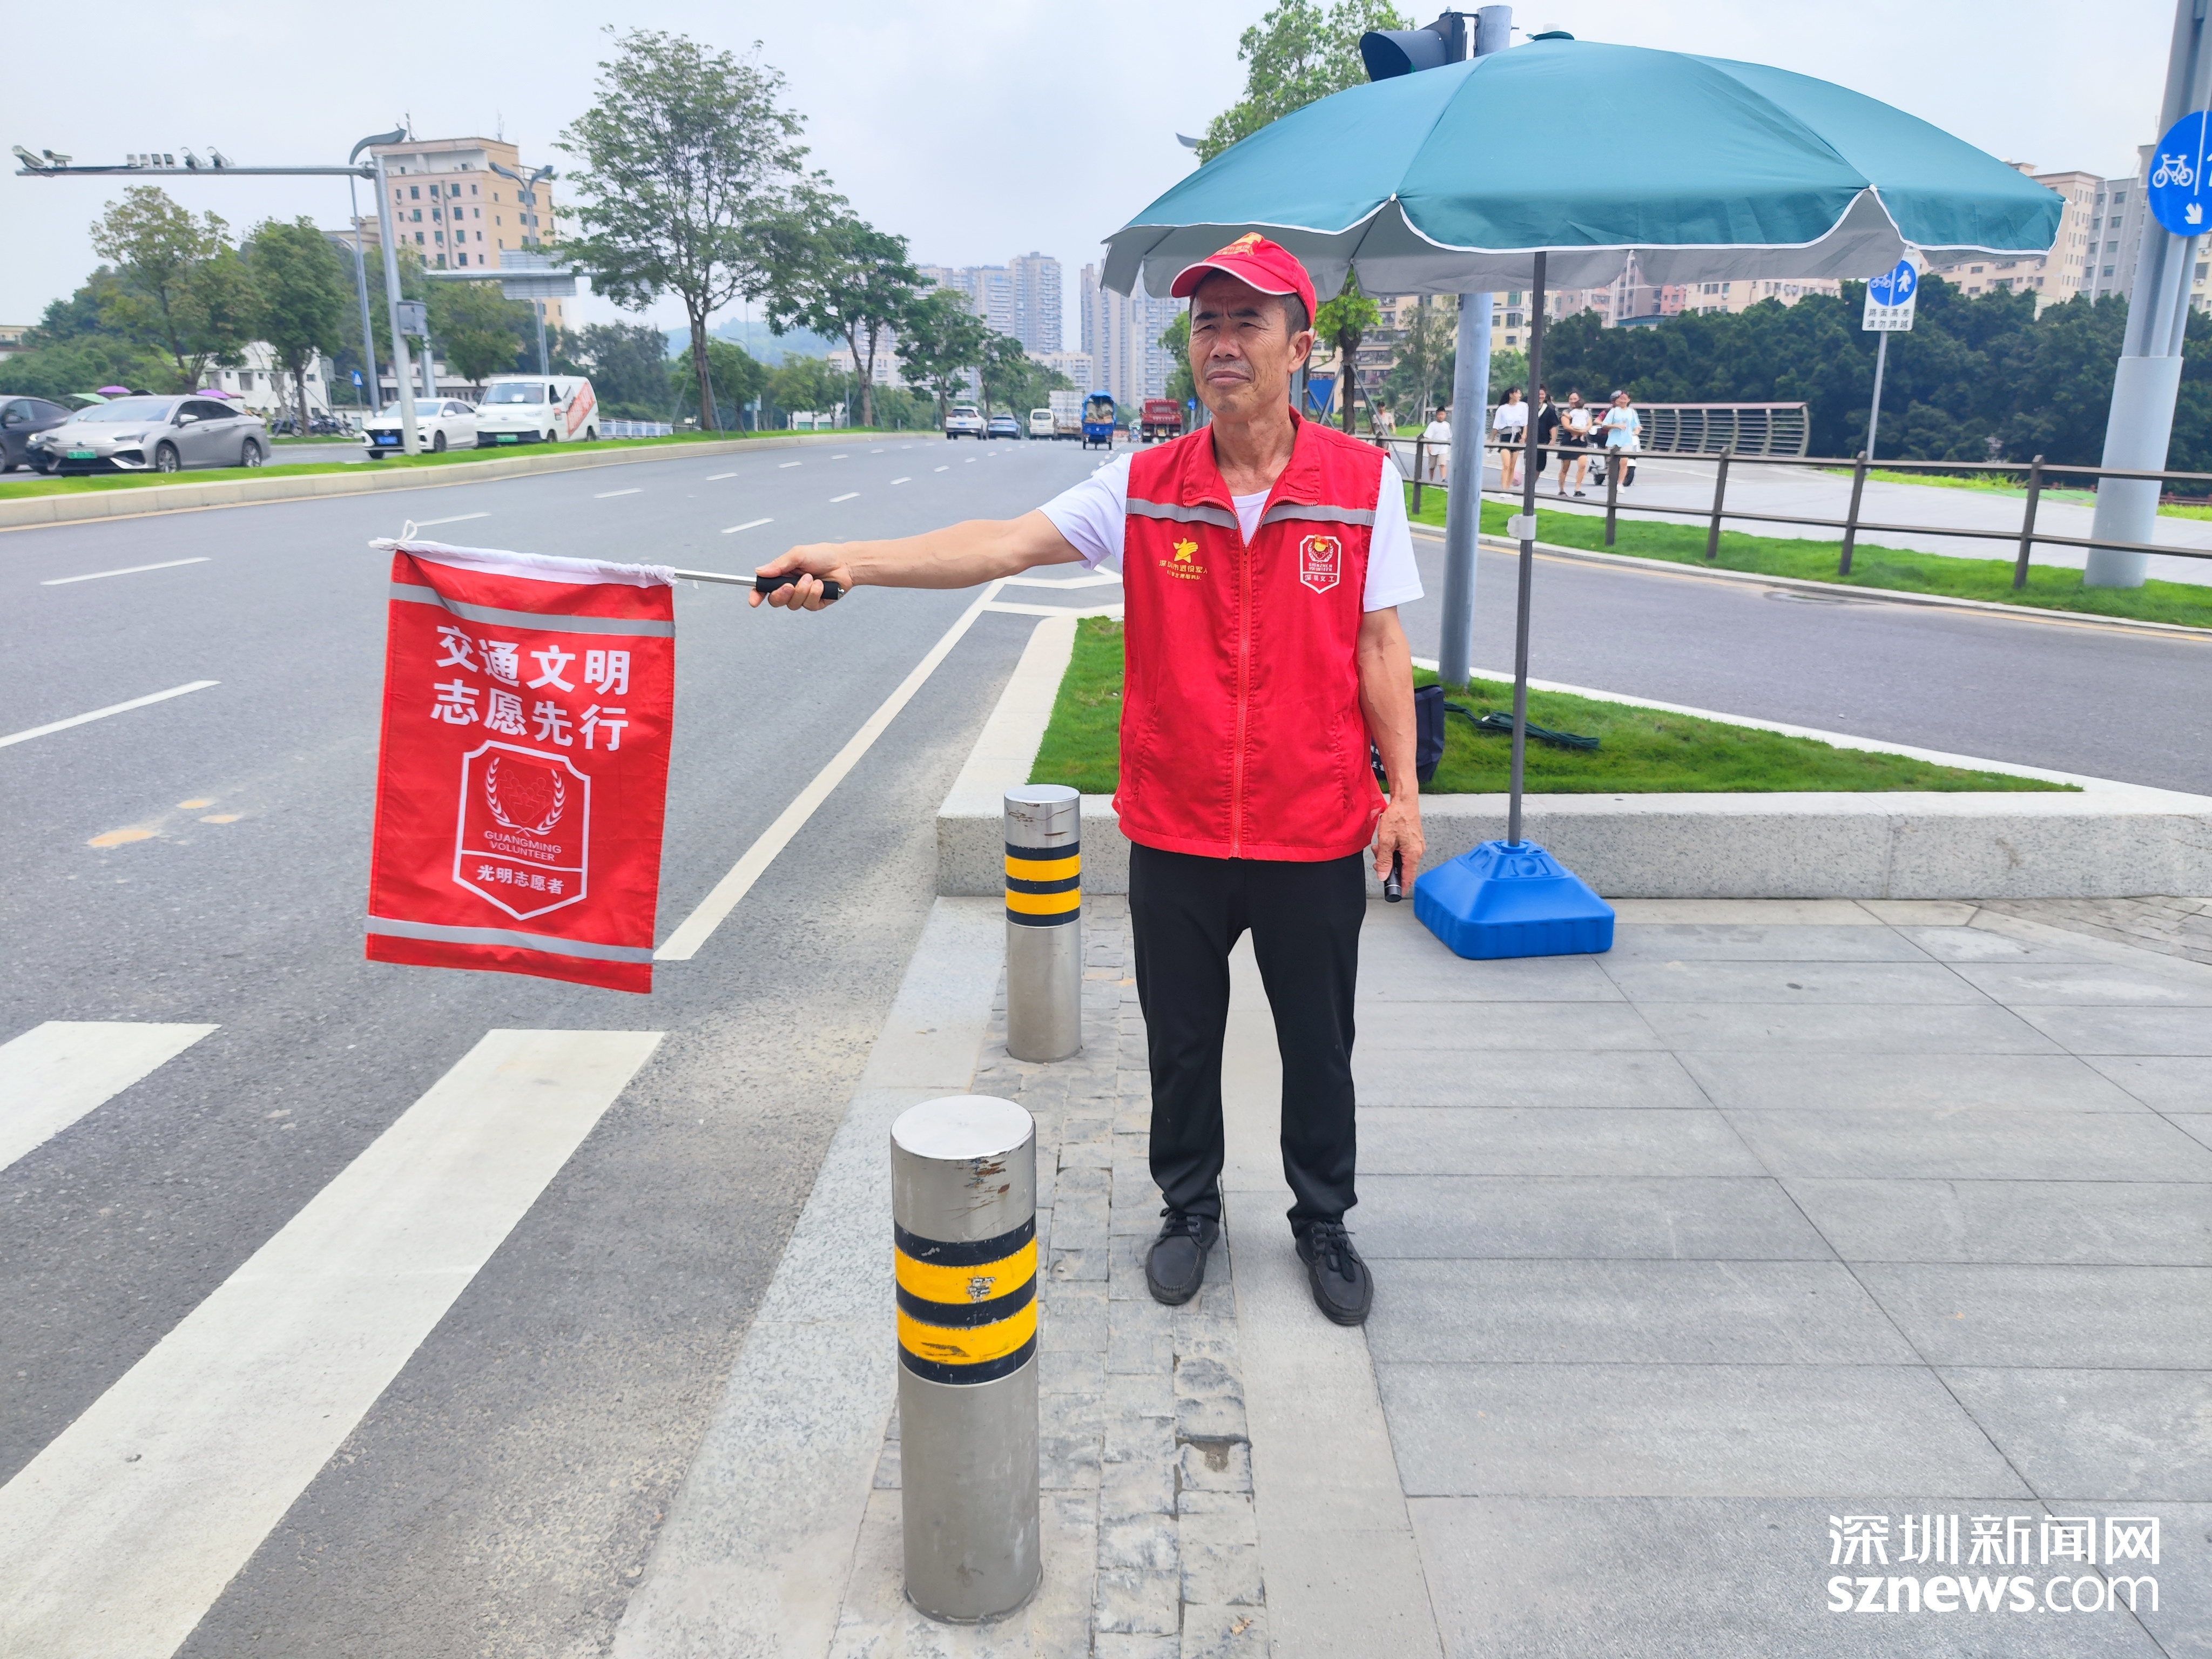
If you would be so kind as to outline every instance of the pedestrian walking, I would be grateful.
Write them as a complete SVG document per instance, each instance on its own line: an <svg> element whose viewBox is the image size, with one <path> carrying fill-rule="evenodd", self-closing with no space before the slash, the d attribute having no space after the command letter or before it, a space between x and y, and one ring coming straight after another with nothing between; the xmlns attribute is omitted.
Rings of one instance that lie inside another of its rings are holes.
<svg viewBox="0 0 2212 1659"><path fill-rule="evenodd" d="M1286 249L1252 234L1178 274L1170 293L1190 298L1188 365L1212 422L1185 436L1115 460L1038 509L1009 520L970 522L902 538L798 546L759 569L798 579L765 599L782 609L820 610L824 586L961 588L1053 563L1119 564L1126 592L1121 770L1115 805L1131 848L1128 905L1152 1081L1151 1171L1164 1198L1164 1224L1146 1259L1151 1295L1173 1305L1198 1294L1219 1227L1224 1148L1220 1085L1233 945L1249 931L1282 1054L1281 1145L1294 1243L1321 1312L1342 1325L1366 1320L1374 1284L1343 1223L1356 1201L1352 1041L1359 932L1366 908L1361 852L1411 881L1425 852L1417 790L1411 658L1395 607L1421 597L1399 472L1379 449L1299 416L1291 404L1292 374L1313 349L1311 279ZM1368 763L1370 741L1381 754L1389 795L1378 792Z"/></svg>
<svg viewBox="0 0 2212 1659"><path fill-rule="evenodd" d="M1573 474L1573 493L1578 497L1584 496L1583 482L1588 462L1588 449L1594 425L1592 412L1584 404L1578 390L1571 391L1560 413L1559 434L1559 477L1555 489L1562 498L1567 494L1571 469Z"/></svg>
<svg viewBox="0 0 2212 1659"><path fill-rule="evenodd" d="M1547 388L1540 385L1537 390L1537 404L1531 423L1533 437L1528 454L1528 461L1533 478L1539 483L1546 469L1559 423L1559 413L1551 402Z"/></svg>
<svg viewBox="0 0 2212 1659"><path fill-rule="evenodd" d="M1450 422L1451 408L1448 405L1437 410L1420 435L1429 472L1422 482L1447 484L1452 434Z"/></svg>
<svg viewBox="0 0 2212 1659"><path fill-rule="evenodd" d="M1620 468L1620 484L1624 488L1632 485L1635 471L1634 454L1640 449L1640 417L1634 410L1629 392L1617 390L1612 396L1611 405L1600 422L1604 430L1607 465Z"/></svg>
<svg viewBox="0 0 2212 1659"><path fill-rule="evenodd" d="M1510 492L1514 487L1520 447L1526 435L1528 410L1522 402L1520 386L1509 388L1493 416L1492 437L1500 454L1501 491Z"/></svg>

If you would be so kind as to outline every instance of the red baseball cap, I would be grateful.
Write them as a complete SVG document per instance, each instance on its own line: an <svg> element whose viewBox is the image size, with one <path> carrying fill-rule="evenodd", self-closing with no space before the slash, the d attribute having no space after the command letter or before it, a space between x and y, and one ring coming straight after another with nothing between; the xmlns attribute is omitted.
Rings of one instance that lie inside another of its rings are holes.
<svg viewBox="0 0 2212 1659"><path fill-rule="evenodd" d="M1248 233L1207 258L1184 269L1176 277L1170 289L1171 297L1188 298L1211 271L1220 271L1236 277L1264 294L1297 295L1303 301L1310 322L1317 308L1314 284L1300 261L1285 247L1255 233Z"/></svg>

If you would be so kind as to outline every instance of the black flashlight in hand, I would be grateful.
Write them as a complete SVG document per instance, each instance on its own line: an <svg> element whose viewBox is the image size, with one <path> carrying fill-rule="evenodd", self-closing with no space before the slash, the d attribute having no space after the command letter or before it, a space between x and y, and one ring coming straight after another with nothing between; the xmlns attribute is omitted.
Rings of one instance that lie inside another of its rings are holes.
<svg viewBox="0 0 2212 1659"><path fill-rule="evenodd" d="M1387 902L1394 903L1401 902L1403 898L1402 853L1394 849L1389 873L1383 884L1383 895Z"/></svg>

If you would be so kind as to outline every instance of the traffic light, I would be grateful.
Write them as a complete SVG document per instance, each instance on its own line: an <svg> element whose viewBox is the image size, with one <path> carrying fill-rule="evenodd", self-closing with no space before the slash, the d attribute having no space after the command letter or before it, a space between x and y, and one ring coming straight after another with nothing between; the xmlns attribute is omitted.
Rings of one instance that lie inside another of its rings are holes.
<svg viewBox="0 0 2212 1659"><path fill-rule="evenodd" d="M1469 56L1469 18L1464 14L1447 10L1429 25L1413 30L1369 31L1362 35L1358 48L1371 82L1459 62Z"/></svg>

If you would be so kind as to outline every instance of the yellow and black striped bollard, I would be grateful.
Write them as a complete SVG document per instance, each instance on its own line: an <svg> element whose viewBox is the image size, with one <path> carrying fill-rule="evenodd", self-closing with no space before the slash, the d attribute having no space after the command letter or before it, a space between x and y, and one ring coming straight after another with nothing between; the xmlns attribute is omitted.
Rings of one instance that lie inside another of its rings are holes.
<svg viewBox="0 0 2212 1659"><path fill-rule="evenodd" d="M1004 799L1007 995L1007 1049L1015 1059L1056 1062L1080 1050L1083 962L1080 917L1080 793L1066 786L1031 785L1007 791Z"/></svg>
<svg viewBox="0 0 2212 1659"><path fill-rule="evenodd" d="M993 1619L1018 1607L1035 1589L1042 1574L1039 1495L1035 1124L1024 1109L994 1097L965 1096L926 1103L901 1115L891 1131L903 1545L907 1595L933 1618L961 1622Z"/></svg>

